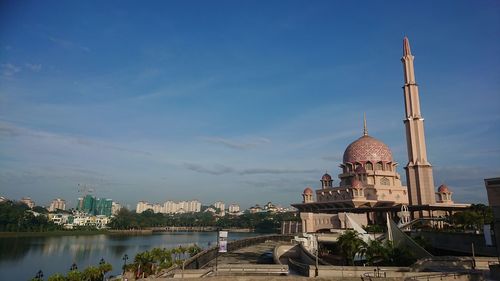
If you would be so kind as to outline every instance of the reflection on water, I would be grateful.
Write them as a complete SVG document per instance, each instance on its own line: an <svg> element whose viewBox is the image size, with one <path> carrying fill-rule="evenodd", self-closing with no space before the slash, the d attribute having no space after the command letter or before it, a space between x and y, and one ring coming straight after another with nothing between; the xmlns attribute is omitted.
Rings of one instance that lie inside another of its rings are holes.
<svg viewBox="0 0 500 281"><path fill-rule="evenodd" d="M180 232L176 233L164 233L149 235L92 235L41 237L14 237L0 238L0 280L27 280L33 277L40 268L47 277L57 272L65 274L74 261L80 270L90 265L97 265L102 257L113 265L113 275L119 274L123 263L122 258L124 254L128 254L131 263L136 253L149 250L155 247L166 248L172 248L181 245L191 245L195 243L201 247L205 248L216 243L216 232L199 232L194 233ZM252 233L229 233L229 239L234 240L257 235Z"/></svg>
<svg viewBox="0 0 500 281"><path fill-rule="evenodd" d="M10 261L16 261L23 258L30 249L31 245L29 242L24 239L20 238L14 238L11 237L7 238L0 238L0 263L5 260Z"/></svg>

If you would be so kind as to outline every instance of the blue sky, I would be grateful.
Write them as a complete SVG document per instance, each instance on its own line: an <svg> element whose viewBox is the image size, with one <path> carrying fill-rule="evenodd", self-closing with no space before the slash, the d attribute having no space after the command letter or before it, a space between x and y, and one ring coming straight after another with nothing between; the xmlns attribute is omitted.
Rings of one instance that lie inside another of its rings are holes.
<svg viewBox="0 0 500 281"><path fill-rule="evenodd" d="M344 148L362 134L362 114L366 111L370 134L390 145L404 180L403 167L407 161L403 122L402 38L406 35L410 38L425 121L429 158L434 167L436 185L447 183L454 192L455 202L487 202L483 178L500 176L500 4L496 1L129 1L1 1L0 11L0 195L15 199L29 195L42 205L57 197L65 198L73 207L78 196L78 183L95 187L97 196L111 198L134 208L138 200L152 201L198 199L207 204L220 200L239 203L244 207L269 201L285 205L301 201L300 194L307 184L317 188L325 169L336 177Z"/></svg>

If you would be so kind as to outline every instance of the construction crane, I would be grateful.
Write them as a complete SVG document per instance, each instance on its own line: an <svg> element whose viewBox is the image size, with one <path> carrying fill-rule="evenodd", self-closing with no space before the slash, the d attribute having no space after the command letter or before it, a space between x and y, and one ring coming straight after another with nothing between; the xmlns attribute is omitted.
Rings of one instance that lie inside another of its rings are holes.
<svg viewBox="0 0 500 281"><path fill-rule="evenodd" d="M95 190L94 188L86 184L82 184L78 183L78 192L81 193L84 198L87 194L93 193Z"/></svg>

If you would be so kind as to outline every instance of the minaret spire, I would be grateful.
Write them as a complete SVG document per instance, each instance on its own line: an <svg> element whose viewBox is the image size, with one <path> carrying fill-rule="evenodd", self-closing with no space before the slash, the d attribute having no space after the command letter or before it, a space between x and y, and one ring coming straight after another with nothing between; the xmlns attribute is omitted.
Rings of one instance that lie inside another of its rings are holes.
<svg viewBox="0 0 500 281"><path fill-rule="evenodd" d="M405 118L404 122L406 131L407 147L409 160L406 166L407 182L409 194L409 201L411 205L435 204L434 185L432 167L427 158L424 130L424 120L421 116L418 86L415 79L414 64L414 57L411 53L409 41L406 36L403 41L403 56L401 60L403 64L404 72L404 84Z"/></svg>
<svg viewBox="0 0 500 281"><path fill-rule="evenodd" d="M366 113L364 113L363 120L363 136L368 136L367 124L366 117Z"/></svg>
<svg viewBox="0 0 500 281"><path fill-rule="evenodd" d="M411 55L411 52L410 45L408 37L405 36L403 42L403 56Z"/></svg>

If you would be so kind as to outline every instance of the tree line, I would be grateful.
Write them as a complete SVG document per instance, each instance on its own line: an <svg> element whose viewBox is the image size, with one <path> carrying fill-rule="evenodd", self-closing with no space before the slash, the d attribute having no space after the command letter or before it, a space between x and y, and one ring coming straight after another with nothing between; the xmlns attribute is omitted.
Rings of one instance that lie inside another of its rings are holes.
<svg viewBox="0 0 500 281"><path fill-rule="evenodd" d="M209 227L232 228L249 228L259 232L276 232L280 227L282 221L294 220L298 220L296 213L276 213L268 212L243 214L239 216L227 215L223 217L216 216L209 212L188 213L180 214L169 214L155 213L151 210L147 210L141 213L135 213L123 208L118 213L111 221L109 225L111 229L138 229L150 227L180 226L185 227Z"/></svg>
<svg viewBox="0 0 500 281"><path fill-rule="evenodd" d="M32 211L25 203L10 201L0 202L0 231L13 232L37 232L57 230L61 227L48 220L46 214L49 212L44 208L38 206L33 208Z"/></svg>

